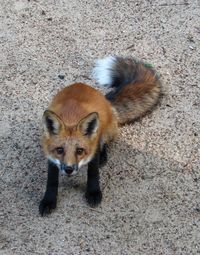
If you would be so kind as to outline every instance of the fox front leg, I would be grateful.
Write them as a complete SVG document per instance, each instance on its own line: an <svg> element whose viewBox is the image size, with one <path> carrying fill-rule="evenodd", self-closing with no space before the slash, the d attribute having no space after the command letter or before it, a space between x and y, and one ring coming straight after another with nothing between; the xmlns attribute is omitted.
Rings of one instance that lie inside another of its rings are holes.
<svg viewBox="0 0 200 255"><path fill-rule="evenodd" d="M99 162L101 168L102 167L107 163L107 151L108 145L107 144L103 144L103 146L100 152L100 164Z"/></svg>
<svg viewBox="0 0 200 255"><path fill-rule="evenodd" d="M43 216L51 213L52 209L54 209L56 208L57 200L58 189L59 177L59 170L57 166L53 163L49 161L48 162L48 173L46 191L44 197L41 201L39 207L39 211L41 216Z"/></svg>
<svg viewBox="0 0 200 255"><path fill-rule="evenodd" d="M102 193L100 189L99 176L99 172L100 156L100 152L98 151L95 155L91 162L88 165L87 178L87 182L86 199L87 201L90 206L93 207L97 206L101 201L102 199Z"/></svg>

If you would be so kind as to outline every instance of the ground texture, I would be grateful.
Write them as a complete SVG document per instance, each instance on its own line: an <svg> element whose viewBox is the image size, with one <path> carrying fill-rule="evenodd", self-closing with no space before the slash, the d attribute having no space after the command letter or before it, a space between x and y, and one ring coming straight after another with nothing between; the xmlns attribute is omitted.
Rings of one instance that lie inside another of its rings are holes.
<svg viewBox="0 0 200 255"><path fill-rule="evenodd" d="M163 254L200 254L200 196L199 192L200 178L200 51L200 4L199 0L159 1L146 0L140 1L82 0L0 0L0 104L1 108L0 125L0 163L0 255L46 254L53 255L92 254L114 254L127 255L148 254L152 255ZM95 86L94 81L90 79L90 71L96 58L103 57L111 54L137 57L153 64L161 75L163 87L163 95L157 108L151 114L129 126L123 127L117 141L110 147L108 164L101 170L101 184L103 192L103 202L98 208L92 209L87 206L84 197L86 174L85 170L72 180L61 177L59 190L58 207L49 217L41 218L38 212L38 206L45 189L47 172L45 159L40 146L41 124L41 117L51 98L59 90L65 86L76 81L81 81Z"/></svg>

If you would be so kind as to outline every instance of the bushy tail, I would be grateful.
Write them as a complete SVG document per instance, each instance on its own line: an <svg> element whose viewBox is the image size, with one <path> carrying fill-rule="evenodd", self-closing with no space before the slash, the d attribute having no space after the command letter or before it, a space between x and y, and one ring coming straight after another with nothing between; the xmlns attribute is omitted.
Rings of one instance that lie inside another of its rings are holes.
<svg viewBox="0 0 200 255"><path fill-rule="evenodd" d="M151 66L142 62L137 61L133 59L117 57L111 57L113 56L103 59L97 60L94 68L92 74L93 78L101 85L106 86L109 88L112 88L112 91L106 94L106 98L111 102L113 106L117 111L119 124L123 124L128 123L134 120L139 117L143 116L147 111L151 110L158 100L160 93L160 83L158 77L155 72Z"/></svg>

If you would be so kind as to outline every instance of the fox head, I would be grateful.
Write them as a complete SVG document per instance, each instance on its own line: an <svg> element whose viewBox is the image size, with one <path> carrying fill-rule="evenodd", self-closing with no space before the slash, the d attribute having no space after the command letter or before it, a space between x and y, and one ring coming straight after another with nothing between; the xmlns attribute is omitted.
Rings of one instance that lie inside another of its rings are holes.
<svg viewBox="0 0 200 255"><path fill-rule="evenodd" d="M47 158L56 164L62 172L64 172L68 175L75 175L81 166L85 165L91 161L95 153L98 146L99 138L99 118L98 113L94 112L89 114L78 122L77 125L71 126L67 126L61 119L57 114L49 110L44 111L43 120L44 133L43 138L43 148Z"/></svg>

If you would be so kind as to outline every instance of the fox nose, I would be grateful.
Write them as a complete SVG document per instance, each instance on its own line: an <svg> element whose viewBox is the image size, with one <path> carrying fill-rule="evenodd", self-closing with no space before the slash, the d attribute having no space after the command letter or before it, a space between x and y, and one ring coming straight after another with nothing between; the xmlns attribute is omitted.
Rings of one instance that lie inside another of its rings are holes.
<svg viewBox="0 0 200 255"><path fill-rule="evenodd" d="M72 175L73 169L74 171L73 167L69 166L68 165L65 169L65 172L70 175L71 173Z"/></svg>

